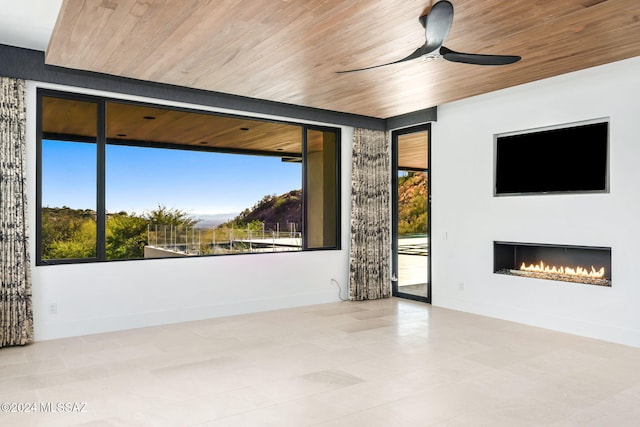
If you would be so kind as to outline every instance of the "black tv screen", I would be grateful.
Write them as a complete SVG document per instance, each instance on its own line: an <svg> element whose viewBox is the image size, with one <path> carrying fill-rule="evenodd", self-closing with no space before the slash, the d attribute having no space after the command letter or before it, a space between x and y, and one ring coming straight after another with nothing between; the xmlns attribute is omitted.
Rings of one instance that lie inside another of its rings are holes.
<svg viewBox="0 0 640 427"><path fill-rule="evenodd" d="M500 135L496 136L495 155L495 195L502 195L536 193L587 192L608 192L608 121L595 122L523 133Z"/></svg>

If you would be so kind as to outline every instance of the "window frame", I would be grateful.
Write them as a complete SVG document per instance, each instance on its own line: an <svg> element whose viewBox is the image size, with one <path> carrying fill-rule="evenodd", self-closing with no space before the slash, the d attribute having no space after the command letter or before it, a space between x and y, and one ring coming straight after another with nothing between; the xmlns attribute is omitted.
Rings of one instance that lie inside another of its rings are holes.
<svg viewBox="0 0 640 427"><path fill-rule="evenodd" d="M36 159L36 266L67 264L73 264L128 261L157 260L166 258L146 258L106 259L106 148L109 143L106 134L106 118L107 106L109 102L164 109L184 112L291 125L299 127L301 132L302 158L301 184L302 188L302 246L300 250L288 251L284 253L332 250L341 250L341 159L341 146L342 128L336 127L302 123L257 117L249 115L232 114L139 101L83 94L44 88L37 88ZM42 259L42 196L43 178L42 169L43 163L42 142L45 138L43 127L43 97L51 97L93 103L97 104L96 171L96 257L77 259ZM308 196L307 177L307 140L309 130L335 133L336 142L335 167L335 189L336 205L335 214L336 228L335 245L307 248L307 227L308 219L307 200ZM119 143L124 145L148 148L169 149L216 153L239 154L249 154L278 157L283 154L256 150L238 150L210 147L184 145L168 143L155 143L147 141L143 143ZM258 252L198 255L198 257L217 257L231 255L254 255Z"/></svg>
<svg viewBox="0 0 640 427"><path fill-rule="evenodd" d="M302 211L302 225L304 232L302 236L302 251L341 250L341 200L342 196L341 189L341 129L327 126L309 125L303 125L302 129L303 133L302 140L303 145L302 152L303 150L302 179L302 192L303 196ZM308 152L307 148L308 142L308 134L310 130L324 132L335 132L336 142L335 176L334 177L336 185L335 190L336 203L335 210L335 246L312 247L308 247L308 235L307 231L308 217L308 205L307 201L308 189L308 165L307 158Z"/></svg>

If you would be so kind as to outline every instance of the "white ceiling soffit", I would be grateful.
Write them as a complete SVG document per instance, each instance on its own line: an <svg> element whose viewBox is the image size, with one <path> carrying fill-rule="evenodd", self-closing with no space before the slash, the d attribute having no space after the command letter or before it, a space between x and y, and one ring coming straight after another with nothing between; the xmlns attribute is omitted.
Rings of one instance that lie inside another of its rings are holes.
<svg viewBox="0 0 640 427"><path fill-rule="evenodd" d="M43 51L46 51L63 0L0 0L0 44L8 45Z"/></svg>

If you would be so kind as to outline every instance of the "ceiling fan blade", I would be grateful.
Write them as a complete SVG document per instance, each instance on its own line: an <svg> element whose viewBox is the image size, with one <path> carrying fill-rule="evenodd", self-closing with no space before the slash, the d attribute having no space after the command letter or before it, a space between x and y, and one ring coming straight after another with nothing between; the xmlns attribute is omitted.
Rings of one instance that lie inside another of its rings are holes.
<svg viewBox="0 0 640 427"><path fill-rule="evenodd" d="M443 57L445 59L449 61L469 64L482 65L505 65L514 63L520 60L521 56L509 55L491 55L479 54L461 53L453 51L443 46L440 49L440 53Z"/></svg>
<svg viewBox="0 0 640 427"><path fill-rule="evenodd" d="M420 22L425 29L426 44L425 45L425 53L431 53L441 47L450 30L452 24L454 13L453 6L448 0L443 0L436 3L427 14L422 16L419 18Z"/></svg>
<svg viewBox="0 0 640 427"><path fill-rule="evenodd" d="M363 68L350 70L341 71L337 71L336 74L339 74L355 72L373 69L399 63L404 62L418 58L424 55L424 49L426 45L424 45L419 48L409 55L399 60L392 62Z"/></svg>

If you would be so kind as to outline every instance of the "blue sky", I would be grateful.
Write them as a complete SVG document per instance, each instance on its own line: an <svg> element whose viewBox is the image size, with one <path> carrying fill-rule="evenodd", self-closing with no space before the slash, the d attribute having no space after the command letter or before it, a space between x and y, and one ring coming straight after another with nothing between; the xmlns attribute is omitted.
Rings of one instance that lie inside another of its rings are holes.
<svg viewBox="0 0 640 427"><path fill-rule="evenodd" d="M277 157L252 156L108 145L107 150L107 212L123 211L140 214L161 205L184 210L193 215L209 215L237 213L252 206L266 195L281 194L301 187L301 163L284 163ZM96 146L92 144L52 141L44 140L43 145L43 206L95 209L95 194Z"/></svg>

